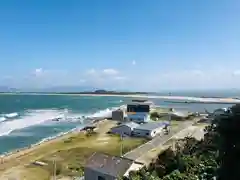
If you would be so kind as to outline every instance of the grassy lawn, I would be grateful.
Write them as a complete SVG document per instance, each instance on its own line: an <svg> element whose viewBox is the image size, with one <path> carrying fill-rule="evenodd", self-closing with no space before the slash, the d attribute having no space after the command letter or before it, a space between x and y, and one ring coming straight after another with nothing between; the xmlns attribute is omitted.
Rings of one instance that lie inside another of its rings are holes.
<svg viewBox="0 0 240 180"><path fill-rule="evenodd" d="M119 137L114 135L102 134L93 134L89 136L83 133L79 133L63 139L59 141L47 144L40 147L28 154L15 160L11 160L10 162L5 164L6 169L12 167L17 166L20 173L20 177L25 180L49 180L53 173L53 160L57 161L56 162L57 172L58 176L75 176L83 174L83 167L87 159L92 153L97 152L102 152L114 155L120 155L121 142ZM145 139L135 138L126 138L122 141L123 147L123 154L135 148L140 145L146 141ZM31 163L37 160L49 164L45 166L38 166Z"/></svg>

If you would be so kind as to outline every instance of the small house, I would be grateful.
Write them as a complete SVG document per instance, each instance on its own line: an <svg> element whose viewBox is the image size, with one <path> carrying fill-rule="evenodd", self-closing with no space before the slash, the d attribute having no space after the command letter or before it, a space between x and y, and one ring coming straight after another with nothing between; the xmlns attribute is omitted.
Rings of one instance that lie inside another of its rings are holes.
<svg viewBox="0 0 240 180"><path fill-rule="evenodd" d="M126 122L128 123L124 123L120 125L116 126L111 129L111 133L116 134L122 135L126 135L131 136L134 129L135 128L139 126L139 124L132 122Z"/></svg>
<svg viewBox="0 0 240 180"><path fill-rule="evenodd" d="M134 129L132 134L135 136L141 137L145 137L151 139L156 136L159 135L160 135L164 134L166 127L168 127L170 125L169 122L150 122L148 123L142 124L135 128Z"/></svg>
<svg viewBox="0 0 240 180"><path fill-rule="evenodd" d="M87 180L116 180L120 177L124 176L128 176L129 170L139 170L143 165L144 164L139 164L136 168L134 161L126 158L122 157L113 156L96 152L87 160L84 170L84 179Z"/></svg>
<svg viewBox="0 0 240 180"><path fill-rule="evenodd" d="M149 121L150 119L150 109L152 108L153 104L152 102L144 100L133 100L132 102L127 104L126 115L127 113L127 118L130 122L131 121L138 123L144 123Z"/></svg>

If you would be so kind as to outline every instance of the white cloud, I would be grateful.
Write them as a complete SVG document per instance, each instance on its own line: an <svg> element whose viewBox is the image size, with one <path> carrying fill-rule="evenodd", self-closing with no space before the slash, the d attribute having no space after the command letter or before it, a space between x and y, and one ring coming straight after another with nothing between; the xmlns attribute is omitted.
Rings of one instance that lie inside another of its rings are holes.
<svg viewBox="0 0 240 180"><path fill-rule="evenodd" d="M117 75L119 72L117 70L113 69L109 68L111 69L105 69L101 72L103 72L103 74L108 75Z"/></svg>
<svg viewBox="0 0 240 180"><path fill-rule="evenodd" d="M43 74L43 69L42 68L38 68L34 70L34 72L35 76L39 76Z"/></svg>
<svg viewBox="0 0 240 180"><path fill-rule="evenodd" d="M79 82L81 83L85 83L87 81L84 79L80 79Z"/></svg>
<svg viewBox="0 0 240 180"><path fill-rule="evenodd" d="M236 70L234 71L233 71L232 75L235 76L239 76L240 74L240 70Z"/></svg>
<svg viewBox="0 0 240 180"><path fill-rule="evenodd" d="M93 68L89 70L87 70L87 74L92 75L96 73L96 70Z"/></svg>
<svg viewBox="0 0 240 180"><path fill-rule="evenodd" d="M192 70L191 72L195 75L204 75L204 72L200 70Z"/></svg>
<svg viewBox="0 0 240 180"><path fill-rule="evenodd" d="M132 62L132 65L136 65L136 61L134 59Z"/></svg>
<svg viewBox="0 0 240 180"><path fill-rule="evenodd" d="M123 76L117 76L115 77L114 78L114 79L119 80L126 80L127 78Z"/></svg>
<svg viewBox="0 0 240 180"><path fill-rule="evenodd" d="M38 68L27 74L23 73L22 77L19 75L12 76L11 81L6 78L1 78L0 83L5 84L15 84L20 86L41 87L58 86L87 85L99 88L112 88L119 89L117 88L144 91L158 91L164 89L203 89L240 88L240 70L227 68L210 68L206 67L206 68L187 69L181 70L177 68L169 69L159 69L159 71L146 71L146 73L142 73L142 71L130 71L126 70L122 71L113 68L99 69L90 69L84 72L79 71L73 72L74 71L52 70Z"/></svg>
<svg viewBox="0 0 240 180"><path fill-rule="evenodd" d="M106 88L117 88L121 86L125 83L126 77L121 75L121 74L118 70L111 68L107 68L105 69L101 69L95 70L91 69L87 71L86 72L84 79L86 80L84 84L88 84L92 86Z"/></svg>

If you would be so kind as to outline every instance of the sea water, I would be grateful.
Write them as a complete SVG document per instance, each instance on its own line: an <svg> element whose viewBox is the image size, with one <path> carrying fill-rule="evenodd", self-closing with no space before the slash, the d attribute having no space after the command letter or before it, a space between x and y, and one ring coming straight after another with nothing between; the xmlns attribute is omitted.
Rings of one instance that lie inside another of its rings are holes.
<svg viewBox="0 0 240 180"><path fill-rule="evenodd" d="M124 103L121 97L94 97L51 95L0 95L0 154L21 148L27 147L43 140L69 131L75 128L83 127L85 124L90 123L82 117L96 118L97 117L104 117L110 113L112 108L118 107ZM55 121L56 118L62 118L61 120Z"/></svg>
<svg viewBox="0 0 240 180"><path fill-rule="evenodd" d="M103 117L111 113L112 109L118 107L131 101L131 98L115 97L84 96L70 95L0 95L0 154L21 148L28 147L31 145L67 132L76 128L80 128L89 123L86 117L94 118ZM160 99L151 99L155 104L164 107L170 107L181 110L182 109L190 111L196 111L200 112L206 109L211 111L217 108L231 106L228 104L177 104L166 102ZM57 118L63 118L59 121L53 121Z"/></svg>

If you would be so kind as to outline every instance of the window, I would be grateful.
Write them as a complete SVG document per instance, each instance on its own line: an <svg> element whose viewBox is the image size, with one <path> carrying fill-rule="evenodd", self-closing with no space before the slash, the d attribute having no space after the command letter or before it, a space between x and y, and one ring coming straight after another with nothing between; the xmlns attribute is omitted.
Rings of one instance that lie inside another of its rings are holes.
<svg viewBox="0 0 240 180"><path fill-rule="evenodd" d="M105 180L105 178L101 176L98 176L98 180Z"/></svg>
<svg viewBox="0 0 240 180"><path fill-rule="evenodd" d="M149 135L149 133L146 133L146 135Z"/></svg>
<svg viewBox="0 0 240 180"><path fill-rule="evenodd" d="M150 109L149 105L128 105L127 108L127 112L144 112L149 113Z"/></svg>

